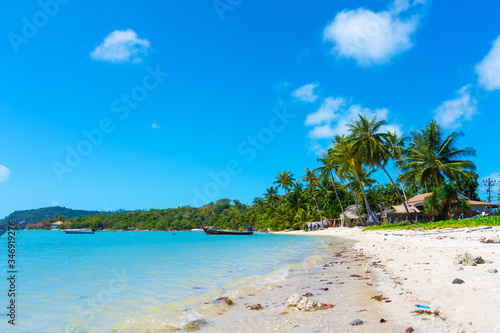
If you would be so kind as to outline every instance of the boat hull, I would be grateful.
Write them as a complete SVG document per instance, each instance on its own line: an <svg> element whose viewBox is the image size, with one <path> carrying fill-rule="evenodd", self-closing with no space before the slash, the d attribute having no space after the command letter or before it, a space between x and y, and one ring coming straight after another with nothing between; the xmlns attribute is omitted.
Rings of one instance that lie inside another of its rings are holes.
<svg viewBox="0 0 500 333"><path fill-rule="evenodd" d="M86 231L88 230L65 230L65 233L68 234L94 234L95 232L90 230Z"/></svg>
<svg viewBox="0 0 500 333"><path fill-rule="evenodd" d="M206 234L209 235L253 235L253 231L241 231L243 232L237 231L225 231L221 230L211 229L204 227L202 227Z"/></svg>

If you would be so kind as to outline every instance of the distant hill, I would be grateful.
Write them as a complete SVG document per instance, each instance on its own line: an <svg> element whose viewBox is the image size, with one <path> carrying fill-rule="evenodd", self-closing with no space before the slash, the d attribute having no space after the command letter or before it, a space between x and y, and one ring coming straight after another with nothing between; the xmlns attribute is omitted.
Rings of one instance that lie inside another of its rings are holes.
<svg viewBox="0 0 500 333"><path fill-rule="evenodd" d="M16 223L27 224L45 221L46 218L52 219L60 215L67 217L67 218L84 217L92 215L96 215L104 212L96 211L76 210L58 206L54 206L52 207L48 207L36 209L17 211L13 212L2 220L0 220L0 225L6 225L10 221L15 221Z"/></svg>

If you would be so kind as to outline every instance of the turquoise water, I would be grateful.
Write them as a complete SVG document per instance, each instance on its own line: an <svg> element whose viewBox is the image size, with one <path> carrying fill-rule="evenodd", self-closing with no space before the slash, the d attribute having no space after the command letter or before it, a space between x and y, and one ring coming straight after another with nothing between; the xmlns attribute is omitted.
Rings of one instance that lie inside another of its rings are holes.
<svg viewBox="0 0 500 333"><path fill-rule="evenodd" d="M62 231L22 231L16 235L17 300L16 328L7 324L8 317L2 316L0 332L86 332L131 331L135 324L152 328L180 324L171 318L181 316L172 311L189 306L187 301L228 285L245 277L273 273L273 278L282 278L279 268L301 262L307 257L318 253L333 240L327 237L315 237L257 234L250 236L208 236L203 233L179 232L101 232L91 235L67 235ZM0 239L0 266L4 276L0 277L0 304L3 314L9 303L7 273L7 238L5 233ZM181 320L197 319L197 314L194 310L181 312L186 316Z"/></svg>

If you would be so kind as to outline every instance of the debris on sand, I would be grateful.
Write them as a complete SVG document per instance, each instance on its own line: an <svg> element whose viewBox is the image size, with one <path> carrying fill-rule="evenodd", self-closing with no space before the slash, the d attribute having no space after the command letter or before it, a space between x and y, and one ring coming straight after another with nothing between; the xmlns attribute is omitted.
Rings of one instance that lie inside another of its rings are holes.
<svg viewBox="0 0 500 333"><path fill-rule="evenodd" d="M250 310L262 310L265 308L260 304L256 304L248 306L250 307Z"/></svg>
<svg viewBox="0 0 500 333"><path fill-rule="evenodd" d="M437 317L441 316L440 315L440 311L436 310L435 311L423 310L416 310L411 312L417 315L433 315Z"/></svg>
<svg viewBox="0 0 500 333"><path fill-rule="evenodd" d="M356 326L365 324L364 323L363 321L359 319L356 319L349 323L352 326Z"/></svg>
<svg viewBox="0 0 500 333"><path fill-rule="evenodd" d="M462 284L466 282L461 279L457 278L456 278L451 282L454 284Z"/></svg>
<svg viewBox="0 0 500 333"><path fill-rule="evenodd" d="M207 324L207 322L203 319L199 319L189 323L184 326L183 325L183 330L190 331L198 331L201 327L202 326Z"/></svg>
<svg viewBox="0 0 500 333"><path fill-rule="evenodd" d="M220 297L215 300L214 301L215 304L221 303L225 303L230 306L234 304L234 302L230 299L227 297Z"/></svg>
<svg viewBox="0 0 500 333"><path fill-rule="evenodd" d="M316 302L310 299L299 294L292 294L288 300L287 299L285 314L287 310L310 311L321 310L335 307L333 306L335 305Z"/></svg>
<svg viewBox="0 0 500 333"><path fill-rule="evenodd" d="M457 255L457 256L454 261L455 266L456 265L471 266L475 266L479 264L483 264L487 262L480 256L475 258L470 254L466 251L465 253L461 255Z"/></svg>
<svg viewBox="0 0 500 333"><path fill-rule="evenodd" d="M408 327L405 332L406 333L411 333L415 330L411 327Z"/></svg>
<svg viewBox="0 0 500 333"><path fill-rule="evenodd" d="M378 295L371 298L372 299L376 300L380 302L383 301L388 300L388 298L383 296L384 295Z"/></svg>

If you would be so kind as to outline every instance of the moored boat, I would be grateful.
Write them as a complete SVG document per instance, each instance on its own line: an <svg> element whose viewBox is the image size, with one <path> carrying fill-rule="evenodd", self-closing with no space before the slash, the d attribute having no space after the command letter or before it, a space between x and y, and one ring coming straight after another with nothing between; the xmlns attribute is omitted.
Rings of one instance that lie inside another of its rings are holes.
<svg viewBox="0 0 500 333"><path fill-rule="evenodd" d="M253 233L253 231L232 231L218 230L213 228L209 228L204 226L202 226L202 228L208 236L209 235L252 235Z"/></svg>
<svg viewBox="0 0 500 333"><path fill-rule="evenodd" d="M94 234L95 232L95 230L93 229L90 230L86 229L70 229L68 230L64 230L66 234Z"/></svg>

